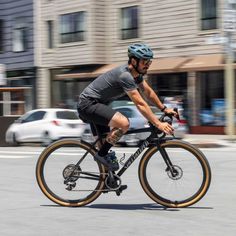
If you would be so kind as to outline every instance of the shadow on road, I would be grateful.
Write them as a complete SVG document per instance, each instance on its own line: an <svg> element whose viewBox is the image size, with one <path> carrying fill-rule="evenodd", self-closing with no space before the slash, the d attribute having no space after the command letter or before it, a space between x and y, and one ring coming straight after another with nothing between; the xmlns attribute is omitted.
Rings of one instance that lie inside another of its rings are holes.
<svg viewBox="0 0 236 236"><path fill-rule="evenodd" d="M155 204L151 203L153 204L95 204L87 206L89 208L103 209L120 210L156 210L173 211L179 211L179 209L169 208L168 208Z"/></svg>
<svg viewBox="0 0 236 236"><path fill-rule="evenodd" d="M94 204L86 207L90 208L103 209L120 210L155 210L172 211L180 211L180 208L169 208L155 204L151 203L149 204ZM214 209L211 207L188 207L184 209Z"/></svg>
<svg viewBox="0 0 236 236"><path fill-rule="evenodd" d="M179 211L182 209L180 208L169 208L155 204L156 203L151 203L149 204L94 204L86 206L81 207L84 208L102 209L119 210L151 210L168 211ZM186 207L188 208L183 208L186 209L207 210L212 209L214 208L210 207ZM62 207L64 206L56 205L42 205L40 206L47 207ZM76 208L78 207L74 207L72 208Z"/></svg>

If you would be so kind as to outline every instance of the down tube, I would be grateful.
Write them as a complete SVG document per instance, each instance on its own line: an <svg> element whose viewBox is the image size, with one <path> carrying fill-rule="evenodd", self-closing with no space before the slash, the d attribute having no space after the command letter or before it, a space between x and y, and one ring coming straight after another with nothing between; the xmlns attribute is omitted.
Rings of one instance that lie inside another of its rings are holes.
<svg viewBox="0 0 236 236"><path fill-rule="evenodd" d="M137 150L134 154L133 153L125 163L124 165L118 173L117 175L120 176L125 172L128 168L136 159L149 144L149 141L145 140Z"/></svg>

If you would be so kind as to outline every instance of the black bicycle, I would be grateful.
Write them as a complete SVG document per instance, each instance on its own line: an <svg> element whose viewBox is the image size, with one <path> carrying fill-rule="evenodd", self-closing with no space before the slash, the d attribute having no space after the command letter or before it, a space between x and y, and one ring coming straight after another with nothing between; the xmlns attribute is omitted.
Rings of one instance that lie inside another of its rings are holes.
<svg viewBox="0 0 236 236"><path fill-rule="evenodd" d="M153 201L166 207L175 208L187 207L196 203L205 195L210 185L211 179L211 170L208 161L202 152L194 146L186 142L179 140L174 137L168 137L154 126L150 124L149 128L128 131L128 133L143 132L149 131L150 135L146 140L142 141L137 150L124 162L120 161L123 165L121 169L116 173L109 171L101 164L94 160L94 156L97 151L96 147L96 143L102 141L101 135L92 145L82 140L76 139L63 139L55 142L46 148L39 157L36 168L36 175L38 184L43 193L51 200L56 203L63 206L79 207L89 204L99 197L101 193L114 192L119 196L123 189L121 178L122 174L126 171L145 149L145 151L140 161L138 170L140 183L144 191ZM159 119L162 121L172 122L173 116L164 115Z"/></svg>

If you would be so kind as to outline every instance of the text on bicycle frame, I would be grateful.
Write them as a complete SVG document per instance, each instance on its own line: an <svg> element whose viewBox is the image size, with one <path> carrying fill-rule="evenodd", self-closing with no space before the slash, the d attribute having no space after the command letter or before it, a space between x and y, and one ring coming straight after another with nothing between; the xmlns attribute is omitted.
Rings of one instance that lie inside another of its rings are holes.
<svg viewBox="0 0 236 236"><path fill-rule="evenodd" d="M135 153L130 156L130 157L125 164L124 167L126 169L131 165L140 154L149 144L150 143L146 140L145 140Z"/></svg>

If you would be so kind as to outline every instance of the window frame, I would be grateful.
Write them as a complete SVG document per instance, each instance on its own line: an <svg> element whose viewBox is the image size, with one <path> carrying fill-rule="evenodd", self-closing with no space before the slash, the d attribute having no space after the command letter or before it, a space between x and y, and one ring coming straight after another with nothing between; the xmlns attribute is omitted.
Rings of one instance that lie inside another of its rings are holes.
<svg viewBox="0 0 236 236"><path fill-rule="evenodd" d="M201 0L200 5L200 30L203 31L217 30L219 26L218 25L218 0ZM207 4L210 4L210 1L214 1L214 8L212 6L212 5L208 8L210 8L210 11L207 12ZM214 9L214 13L213 14L212 8L213 9ZM205 24L206 26L204 26L204 22ZM208 23L209 25L208 27L207 25Z"/></svg>
<svg viewBox="0 0 236 236"><path fill-rule="evenodd" d="M48 20L47 22L46 20L47 30L47 48L49 49L53 49L54 47L54 21L52 20Z"/></svg>
<svg viewBox="0 0 236 236"><path fill-rule="evenodd" d="M139 38L140 31L139 22L139 14L140 16L139 10L139 6L137 5L133 5L135 6L130 6L121 8L120 11L120 17L121 21L120 26L120 34L121 40L125 40ZM127 26L125 25L126 23L127 25ZM125 22L126 21L128 22Z"/></svg>
<svg viewBox="0 0 236 236"><path fill-rule="evenodd" d="M80 12L75 12L71 13L63 14L59 16L60 18L60 42L61 44L77 42L81 42L85 41L85 35L86 31L85 27L86 15L86 11L78 11ZM64 28L62 27L68 27L68 29Z"/></svg>
<svg viewBox="0 0 236 236"><path fill-rule="evenodd" d="M4 20L2 19L0 19L0 53L3 53L4 49L4 36L3 38L4 32Z"/></svg>
<svg viewBox="0 0 236 236"><path fill-rule="evenodd" d="M17 53L22 52L23 52L27 51L28 41L27 39L28 35L28 28L29 30L27 23L27 18L25 17L18 17L14 19L14 25L12 35L12 51ZM19 35L16 34L20 33L19 34ZM19 45L16 44L19 43Z"/></svg>

